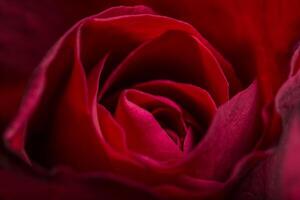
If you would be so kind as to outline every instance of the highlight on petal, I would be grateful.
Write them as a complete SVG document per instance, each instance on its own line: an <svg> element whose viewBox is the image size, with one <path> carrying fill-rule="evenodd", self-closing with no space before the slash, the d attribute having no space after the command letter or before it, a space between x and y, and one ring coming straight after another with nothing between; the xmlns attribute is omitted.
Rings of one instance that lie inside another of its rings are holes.
<svg viewBox="0 0 300 200"><path fill-rule="evenodd" d="M157 104L152 106L168 106L170 103L163 98L153 97L153 96L144 94L140 92L130 91L125 90L120 99L116 112L116 119L122 126L126 132L126 140L129 147L131 149L138 153L148 156L154 159L165 161L176 159L180 158L182 153L175 143L171 140L167 133L161 127L157 121L149 111L145 110L141 104L146 104L143 106L148 106L150 110L151 108L151 104ZM147 101L145 102L138 102L139 97L141 101ZM176 106L175 108L171 104L170 106L176 109ZM132 100L137 101L137 102L133 102Z"/></svg>
<svg viewBox="0 0 300 200"><path fill-rule="evenodd" d="M300 56L299 54L300 48L298 45L298 47L294 53L292 58L291 63L290 76L296 75L300 68Z"/></svg>

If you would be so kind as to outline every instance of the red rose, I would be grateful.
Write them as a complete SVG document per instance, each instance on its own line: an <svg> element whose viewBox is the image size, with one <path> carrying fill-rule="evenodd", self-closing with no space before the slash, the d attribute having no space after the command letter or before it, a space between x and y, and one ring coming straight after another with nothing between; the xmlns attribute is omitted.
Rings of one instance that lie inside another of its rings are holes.
<svg viewBox="0 0 300 200"><path fill-rule="evenodd" d="M15 111L16 105L7 110L5 102L17 103L22 91L21 84L11 85L9 79L3 79L2 90L6 97L1 100L2 113L0 127L4 130L1 148L0 197L6 199L24 198L39 199L49 196L53 198L130 199L134 198L165 199L297 199L299 195L299 163L296 154L299 145L298 138L299 73L298 50L294 53L290 70L287 66L290 58L291 47L295 40L288 31L269 33L276 14L257 20L255 16L245 14L240 16L245 24L237 23L237 16L228 15L233 10L238 14L240 8L238 4L215 2L209 3L188 1L177 3L173 10L161 3L145 2L150 7L140 6L128 7L124 6L112 7L98 14L82 19L61 37L35 70L15 118L7 123ZM247 5L246 13L254 14L263 7L257 2ZM284 19L292 23L300 19L289 13ZM195 5L208 16L208 20L193 9ZM217 21L226 16L232 18L232 23L226 18L224 25ZM30 68L22 68L21 73L25 78ZM274 12L277 4L270 3ZM180 13L180 8L190 14ZM266 27L261 26L262 21L267 23ZM285 79L287 81L277 93ZM285 23L277 22L284 28ZM33 56L29 62L35 63ZM284 125L281 130L281 118ZM67 18L69 23L74 18ZM90 14L90 10L82 11Z"/></svg>

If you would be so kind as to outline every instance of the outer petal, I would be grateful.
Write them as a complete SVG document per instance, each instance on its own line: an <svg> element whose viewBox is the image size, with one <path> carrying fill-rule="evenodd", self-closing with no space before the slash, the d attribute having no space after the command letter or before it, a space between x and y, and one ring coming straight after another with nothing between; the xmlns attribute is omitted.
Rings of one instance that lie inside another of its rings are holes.
<svg viewBox="0 0 300 200"><path fill-rule="evenodd" d="M285 129L278 152L278 162L276 166L274 166L277 170L281 170L278 176L279 179L277 183L279 185L280 191L279 193L283 199L288 199L295 200L300 198L300 171L299 169L300 165L300 161L298 153L300 148L300 128L299 124L300 120L299 110L300 106L300 71L294 71L295 75L290 78L283 86L280 90L278 94L277 101L277 106L280 113L283 118L284 125ZM292 68L295 70L297 68ZM298 52L296 55L298 56Z"/></svg>
<svg viewBox="0 0 300 200"><path fill-rule="evenodd" d="M97 1L93 0L85 1L75 1L77 2L68 1L46 0L42 2L36 2L31 0L24 2L14 0L10 1L5 0L0 2L0 27L1 31L0 36L0 114L0 132L2 133L9 122L13 118L16 113L22 97L26 90L26 86L31 74L48 50L54 43L73 23L82 18L99 12L113 5L118 5L118 1ZM141 7L133 12L125 9L121 11L116 11L103 13L102 18L119 15L130 15L140 13L149 13L149 9Z"/></svg>
<svg viewBox="0 0 300 200"><path fill-rule="evenodd" d="M292 65L291 77L282 87L279 91L276 101L277 109L283 119L283 130L280 143L273 152L273 155L256 167L244 180L242 186L236 190L236 199L247 199L251 200L262 199L272 200L283 199L289 199L293 200L299 199L300 177L299 163L300 163L298 154L300 146L300 130L299 123L300 117L299 113L300 99L300 74L297 70L298 51L296 53Z"/></svg>
<svg viewBox="0 0 300 200"><path fill-rule="evenodd" d="M299 152L300 148L300 116L298 112L290 121L286 130L287 130L285 137L282 142L283 146L280 153L281 155L281 162L279 166L281 171L280 174L280 184L281 192L280 194L283 199L296 200L300 198L300 158L297 152Z"/></svg>
<svg viewBox="0 0 300 200"><path fill-rule="evenodd" d="M159 12L176 18L183 19L193 25L232 63L241 79L245 83L249 83L258 72L259 78L259 82L264 88L264 92L269 98L274 95L277 90L286 77L289 70L288 65L294 46L298 39L300 18L298 10L299 2L294 0L280 1L282 0L271 0L263 1L255 0L241 2L233 0L211 0L213 1L183 0L174 2L170 0L164 2L145 0L137 0L134 2L146 4L150 6Z"/></svg>
<svg viewBox="0 0 300 200"><path fill-rule="evenodd" d="M112 73L104 84L102 94L110 90L114 91L125 87L129 87L136 83L154 80L171 80L171 81L187 83L206 89L208 91L218 104L226 102L229 97L229 85L218 61L210 50L199 40L194 36L191 37L188 32L186 33L182 31L170 31L142 45L131 53Z"/></svg>
<svg viewBox="0 0 300 200"><path fill-rule="evenodd" d="M68 132L71 134L72 124L72 119L77 118L77 120L86 119L90 122L77 123L83 126L77 130L88 130L95 129L93 117L91 113L90 101L88 95L93 96L94 84L98 85L98 81L89 85L86 79L85 70L82 65L81 60L81 42L80 37L81 32L78 30L82 22L79 22L79 24L73 28L63 37L58 42L49 53L36 72L22 104L19 114L4 135L6 143L12 149L26 159L25 150L25 140L26 132L31 132L31 136L35 134L38 138L40 148L44 149L49 147L41 145L43 140L48 140L51 135L45 134L53 131L58 133L63 131L62 127L68 128L68 124L71 129L62 135L66 136ZM131 10L146 11L140 7L123 10L123 6L115 9L124 11L115 13L125 14L127 10L131 14L137 14L141 12L134 12ZM64 137L65 139L58 139L63 144L69 146L67 140L68 137ZM104 14L107 14L113 11L108 9ZM39 152L35 157L40 159ZM95 16L99 19L102 14ZM91 137L100 137L95 134ZM90 128L86 127L88 123ZM98 141L93 139L89 141ZM102 58L105 57L105 53ZM63 119L61 121L57 119ZM70 123L66 123L68 120Z"/></svg>
<svg viewBox="0 0 300 200"><path fill-rule="evenodd" d="M254 82L249 88L237 95L228 102L219 108L213 121L206 135L196 149L191 154L187 161L188 167L190 170L194 170L193 175L200 178L216 180L222 181L226 179L237 161L250 152L258 136L256 132L258 127L257 121L258 115L257 109L258 103L257 85Z"/></svg>

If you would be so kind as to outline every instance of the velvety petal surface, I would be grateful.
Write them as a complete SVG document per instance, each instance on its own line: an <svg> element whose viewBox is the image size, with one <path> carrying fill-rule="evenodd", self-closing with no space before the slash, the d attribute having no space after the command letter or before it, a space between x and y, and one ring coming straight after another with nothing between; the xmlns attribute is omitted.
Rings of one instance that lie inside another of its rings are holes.
<svg viewBox="0 0 300 200"><path fill-rule="evenodd" d="M257 121L258 117L257 107L258 101L257 83L255 82L244 91L238 94L219 108L213 121L208 131L202 141L193 152L189 155L190 157L187 162L189 169L193 170L193 176L200 177L205 179L218 180L220 181L226 179L232 168L236 162L252 149L258 136L256 132L258 127Z"/></svg>

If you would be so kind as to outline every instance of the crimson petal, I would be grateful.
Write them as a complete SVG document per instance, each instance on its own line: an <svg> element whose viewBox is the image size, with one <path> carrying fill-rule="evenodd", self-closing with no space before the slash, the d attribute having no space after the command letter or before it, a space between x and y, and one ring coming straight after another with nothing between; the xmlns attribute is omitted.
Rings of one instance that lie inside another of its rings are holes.
<svg viewBox="0 0 300 200"><path fill-rule="evenodd" d="M194 176L201 178L216 180L220 181L226 179L235 163L251 150L258 136L256 133L258 113L257 110L258 103L257 84L254 83L244 91L238 94L225 104L219 108L213 121L206 135L201 142L191 154L189 159L187 161L188 168L193 171Z"/></svg>

